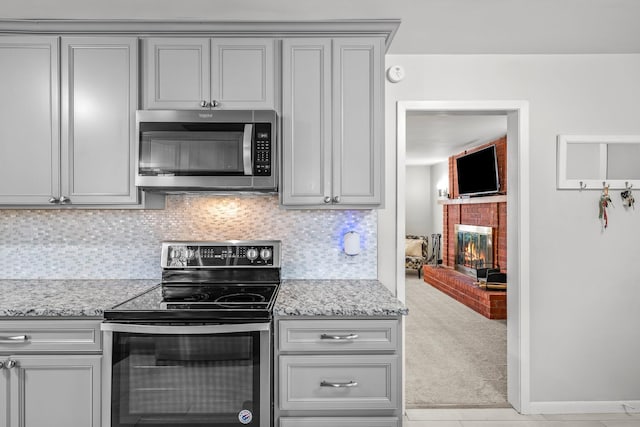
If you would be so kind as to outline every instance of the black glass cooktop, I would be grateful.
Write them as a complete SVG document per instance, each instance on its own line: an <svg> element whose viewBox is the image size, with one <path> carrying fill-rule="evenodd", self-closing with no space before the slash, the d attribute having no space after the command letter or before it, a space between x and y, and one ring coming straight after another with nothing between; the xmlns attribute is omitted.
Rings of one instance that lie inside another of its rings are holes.
<svg viewBox="0 0 640 427"><path fill-rule="evenodd" d="M252 309L256 310L267 309L272 305L278 285L274 284L227 284L223 285L217 284L186 284L166 283L162 285L163 307L170 309L180 308L185 309Z"/></svg>
<svg viewBox="0 0 640 427"><path fill-rule="evenodd" d="M278 283L258 285L208 285L168 286L160 284L137 296L104 312L105 322L161 323L165 322L178 323L206 322L211 323L235 323L268 322L272 320L272 311L279 287Z"/></svg>

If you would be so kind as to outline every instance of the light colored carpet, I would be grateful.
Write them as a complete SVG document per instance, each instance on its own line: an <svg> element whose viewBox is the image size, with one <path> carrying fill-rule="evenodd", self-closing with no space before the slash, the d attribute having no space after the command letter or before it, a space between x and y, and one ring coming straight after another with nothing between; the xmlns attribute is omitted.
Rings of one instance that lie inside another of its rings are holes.
<svg viewBox="0 0 640 427"><path fill-rule="evenodd" d="M484 317L419 279L415 272L406 272L406 303L410 311L406 319L406 378L405 383L406 405L409 409L445 406L473 407L480 406L507 407L507 379L506 320L491 320Z"/></svg>

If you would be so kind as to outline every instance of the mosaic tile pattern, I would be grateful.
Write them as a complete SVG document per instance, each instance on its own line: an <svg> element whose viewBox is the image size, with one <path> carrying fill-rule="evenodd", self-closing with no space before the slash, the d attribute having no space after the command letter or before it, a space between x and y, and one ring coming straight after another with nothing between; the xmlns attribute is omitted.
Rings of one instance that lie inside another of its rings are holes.
<svg viewBox="0 0 640 427"><path fill-rule="evenodd" d="M287 210L280 207L277 196L223 196L186 194L168 196L166 210L90 210L72 209L50 210L0 210L0 279L160 279L160 243L165 240L275 239L282 241L282 277L292 279L375 279L377 275L377 211L370 210ZM350 257L342 253L342 235L351 230L360 232L362 250L358 256Z"/></svg>

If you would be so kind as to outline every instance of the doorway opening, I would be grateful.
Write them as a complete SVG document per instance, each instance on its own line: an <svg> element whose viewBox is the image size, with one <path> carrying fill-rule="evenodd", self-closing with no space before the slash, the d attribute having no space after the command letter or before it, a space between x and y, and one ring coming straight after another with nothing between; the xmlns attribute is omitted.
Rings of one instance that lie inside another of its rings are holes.
<svg viewBox="0 0 640 427"><path fill-rule="evenodd" d="M412 277L412 272L404 270L404 244L408 221L405 189L407 184L407 126L409 116L418 113L434 116L457 116L462 118L474 116L503 116L506 120L507 153L506 157L509 188L506 195L507 227L507 270L509 274L507 301L507 322L489 333L500 335L504 346L501 356L506 364L506 380L502 377L501 394L476 403L467 396L451 397L445 402L434 401L433 406L445 404L449 406L512 406L520 412L527 413L529 400L528 387L528 324L528 262L526 258L528 250L528 166L526 162L528 151L528 104L523 101L400 101L397 105L397 263L398 298L408 303L409 286L419 286L421 279ZM471 383L464 373L445 371L444 366L434 366L450 385L458 382L465 391L478 386ZM411 372L412 360L405 360L405 406L410 409L412 403L407 400L412 392L408 387L429 387L429 385L409 381L408 377L421 373ZM420 316L420 308L408 305L412 316ZM405 356L411 358L410 343L405 338ZM432 346L439 346L444 340L439 341L432 335ZM482 339L469 330L471 336L482 344ZM442 194L441 188L432 190L431 194ZM445 329L443 337L451 337ZM457 354L463 358L470 354ZM481 386L477 395L483 394ZM461 353L471 353L463 349ZM447 311L444 307L438 311ZM423 288L430 287L425 283Z"/></svg>

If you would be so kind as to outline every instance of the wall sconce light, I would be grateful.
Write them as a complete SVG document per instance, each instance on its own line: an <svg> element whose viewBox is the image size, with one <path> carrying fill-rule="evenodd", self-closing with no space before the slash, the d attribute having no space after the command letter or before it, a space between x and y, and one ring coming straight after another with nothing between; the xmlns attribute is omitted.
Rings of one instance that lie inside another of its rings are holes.
<svg viewBox="0 0 640 427"><path fill-rule="evenodd" d="M343 237L343 246L345 254L350 256L354 256L359 254L361 249L360 246L360 234L355 231L350 231L345 233Z"/></svg>

